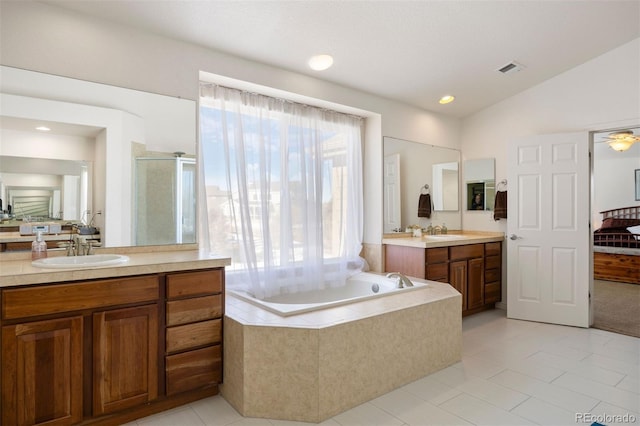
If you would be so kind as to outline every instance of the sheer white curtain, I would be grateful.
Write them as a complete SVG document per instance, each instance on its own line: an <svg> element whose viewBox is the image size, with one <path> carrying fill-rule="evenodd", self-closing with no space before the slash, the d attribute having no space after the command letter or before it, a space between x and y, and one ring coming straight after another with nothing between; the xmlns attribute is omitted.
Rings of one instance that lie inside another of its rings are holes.
<svg viewBox="0 0 640 426"><path fill-rule="evenodd" d="M361 118L202 82L200 104L200 132L203 179L206 192L209 241L201 240L214 252L232 256L232 265L227 274L227 285L245 287L259 298L290 292L304 291L342 285L348 277L364 268L364 261L360 257L363 223Z"/></svg>

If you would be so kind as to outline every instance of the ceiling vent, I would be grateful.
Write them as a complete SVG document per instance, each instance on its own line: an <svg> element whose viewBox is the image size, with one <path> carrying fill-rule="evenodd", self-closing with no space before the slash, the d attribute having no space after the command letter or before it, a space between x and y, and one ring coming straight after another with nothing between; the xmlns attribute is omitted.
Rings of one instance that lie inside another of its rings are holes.
<svg viewBox="0 0 640 426"><path fill-rule="evenodd" d="M525 68L523 65L518 63L514 61L511 62L503 66L496 71L498 71L504 74L509 74L518 72L524 69Z"/></svg>

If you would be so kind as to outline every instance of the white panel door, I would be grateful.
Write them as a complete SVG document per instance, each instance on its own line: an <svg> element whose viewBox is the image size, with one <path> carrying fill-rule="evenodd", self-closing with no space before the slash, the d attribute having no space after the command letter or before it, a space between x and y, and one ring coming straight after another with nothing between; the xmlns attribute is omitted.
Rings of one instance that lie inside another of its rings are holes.
<svg viewBox="0 0 640 426"><path fill-rule="evenodd" d="M80 176L70 175L63 175L63 204L62 208L63 214L62 220L86 220L88 225L90 223L91 216L85 212L80 210ZM52 211L53 215L59 212Z"/></svg>
<svg viewBox="0 0 640 426"><path fill-rule="evenodd" d="M589 143L587 133L574 133L534 136L509 144L508 180L509 184L508 211L509 211L507 249L508 261L507 316L511 318L585 327L589 327L589 292L591 277L590 240L590 228Z"/></svg>
<svg viewBox="0 0 640 426"><path fill-rule="evenodd" d="M400 154L392 154L384 157L384 194L383 198L384 212L384 232L391 232L395 229L401 228L401 192L400 169Z"/></svg>

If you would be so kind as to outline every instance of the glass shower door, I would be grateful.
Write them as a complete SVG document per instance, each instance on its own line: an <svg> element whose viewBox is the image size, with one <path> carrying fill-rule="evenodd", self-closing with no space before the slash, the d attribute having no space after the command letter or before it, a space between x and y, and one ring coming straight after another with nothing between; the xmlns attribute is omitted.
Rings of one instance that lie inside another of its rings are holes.
<svg viewBox="0 0 640 426"><path fill-rule="evenodd" d="M179 221L176 232L178 239L177 243L196 243L196 200L197 196L196 191L196 167L195 160L179 158L178 165L178 173L181 177L181 181L178 186L181 192L177 198L180 202L181 211L178 216Z"/></svg>
<svg viewBox="0 0 640 426"><path fill-rule="evenodd" d="M134 238L136 245L160 245L169 244L192 243L196 242L196 189L196 168L194 159L177 157L159 157L155 158L141 157L136 159L136 181Z"/></svg>

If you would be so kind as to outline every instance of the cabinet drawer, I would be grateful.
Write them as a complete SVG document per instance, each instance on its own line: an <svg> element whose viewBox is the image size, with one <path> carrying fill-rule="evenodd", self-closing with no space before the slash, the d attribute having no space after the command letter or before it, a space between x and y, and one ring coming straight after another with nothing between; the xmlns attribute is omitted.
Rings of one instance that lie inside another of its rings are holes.
<svg viewBox="0 0 640 426"><path fill-rule="evenodd" d="M455 246L449 247L449 257L451 261L463 259L482 257L484 256L484 244L471 244L469 245Z"/></svg>
<svg viewBox="0 0 640 426"><path fill-rule="evenodd" d="M65 284L39 286L24 288L4 290L2 300L2 319L12 319L89 309L158 300L159 296L159 284L156 276L138 277Z"/></svg>
<svg viewBox="0 0 640 426"><path fill-rule="evenodd" d="M500 282L489 283L485 284L484 299L485 304L499 302L501 299L501 287Z"/></svg>
<svg viewBox="0 0 640 426"><path fill-rule="evenodd" d="M485 282L489 282L500 281L501 277L501 270L499 269L493 269L489 270L485 270Z"/></svg>
<svg viewBox="0 0 640 426"><path fill-rule="evenodd" d="M168 356L166 358L166 375L167 395L171 395L182 392L199 388L207 385L221 382L222 376L222 358L220 345Z"/></svg>
<svg viewBox="0 0 640 426"><path fill-rule="evenodd" d="M485 268L488 269L501 269L501 256L487 256L485 259Z"/></svg>
<svg viewBox="0 0 640 426"><path fill-rule="evenodd" d="M222 270L209 270L203 271L173 274L167 276L167 298L171 299L217 293L221 293L223 278Z"/></svg>
<svg viewBox="0 0 640 426"><path fill-rule="evenodd" d="M447 262L438 264L427 265L426 272L426 279L431 280L438 281L443 280L446 282L448 279L449 266Z"/></svg>
<svg viewBox="0 0 640 426"><path fill-rule="evenodd" d="M426 249L426 263L428 264L439 263L443 263L448 261L448 247L443 247L441 248L430 248Z"/></svg>
<svg viewBox="0 0 640 426"><path fill-rule="evenodd" d="M221 343L222 325L221 319L205 321L192 324L171 327L166 330L166 349L169 353L211 344Z"/></svg>
<svg viewBox="0 0 640 426"><path fill-rule="evenodd" d="M178 325L222 317L222 295L214 295L212 296L206 296L188 299L176 300L167 302L166 309L166 320L167 326Z"/></svg>
<svg viewBox="0 0 640 426"><path fill-rule="evenodd" d="M501 253L501 242L493 242L491 243L485 243L485 255L487 256L500 255Z"/></svg>

